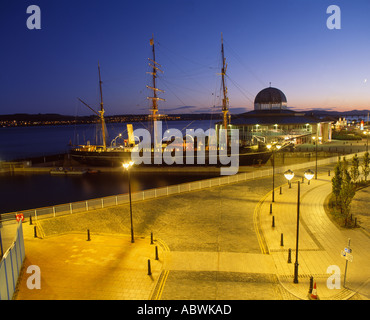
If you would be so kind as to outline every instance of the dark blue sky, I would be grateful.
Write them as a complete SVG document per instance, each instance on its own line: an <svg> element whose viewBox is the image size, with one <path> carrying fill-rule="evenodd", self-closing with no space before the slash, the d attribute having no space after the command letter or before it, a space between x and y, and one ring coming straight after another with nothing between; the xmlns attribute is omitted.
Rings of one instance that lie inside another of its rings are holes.
<svg viewBox="0 0 370 320"><path fill-rule="evenodd" d="M370 109L370 1L330 0L249 0L229 1L207 0L107 1L95 0L64 1L50 0L45 1L3 0L0 10L1 58L0 89L0 113L55 113L75 115L92 114L77 100L77 96L96 108L100 105L97 66L99 60L101 67L106 114L147 113L149 104L146 98L150 93L145 85L151 85L147 58L151 56L150 38L154 32L157 59L165 73L158 78L158 87L166 91L160 96L167 100L159 105L160 113L218 112L219 99L221 78L218 74L221 66L220 39L223 32L226 57L230 106L233 113L252 110L255 95L270 83L287 94L288 106L296 109L329 108L333 110ZM27 7L33 4L41 8L41 30L30 30L26 28ZM341 30L329 30L326 25L327 15L326 10L333 3L341 8Z"/></svg>

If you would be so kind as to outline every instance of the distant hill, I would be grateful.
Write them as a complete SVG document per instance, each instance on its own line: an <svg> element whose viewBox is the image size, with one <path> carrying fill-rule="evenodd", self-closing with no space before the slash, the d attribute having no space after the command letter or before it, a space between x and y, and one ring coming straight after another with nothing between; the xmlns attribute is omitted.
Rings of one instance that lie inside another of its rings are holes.
<svg viewBox="0 0 370 320"><path fill-rule="evenodd" d="M88 116L78 117L66 115L54 114L34 114L18 113L16 114L0 115L0 121L25 121L29 122L36 121L40 122L51 121L72 121L76 119L76 118L83 119L89 119L95 117L93 116Z"/></svg>
<svg viewBox="0 0 370 320"><path fill-rule="evenodd" d="M325 116L340 117L346 116L363 117L367 117L367 114L370 113L370 110L361 110L341 111L322 110L320 110L315 109L311 110L305 111L304 110L305 114L311 114L314 116L321 117Z"/></svg>
<svg viewBox="0 0 370 320"><path fill-rule="evenodd" d="M99 118L95 115L83 116L76 116L56 114L52 113L48 114L34 114L18 113L16 114L0 115L0 121L5 122L17 121L18 122L56 122L60 121L69 122L88 122L95 121ZM302 110L299 112L303 112L307 115L311 115L319 118L328 117L336 118L343 117L361 117L366 120L370 110L335 111L320 109L313 109L306 111ZM222 120L222 113L194 113L184 114L180 113L178 114L170 114L168 117L169 120ZM106 115L107 122L114 121L115 119L122 118L126 121L138 121L138 116L140 121L147 117L147 115L114 115L110 116ZM237 114L233 114L232 117L237 116Z"/></svg>

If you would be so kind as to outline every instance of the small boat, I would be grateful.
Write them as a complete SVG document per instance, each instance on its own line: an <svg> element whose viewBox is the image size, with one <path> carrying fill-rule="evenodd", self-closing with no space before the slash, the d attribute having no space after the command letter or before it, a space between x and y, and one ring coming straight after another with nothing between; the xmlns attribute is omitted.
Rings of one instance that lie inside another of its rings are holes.
<svg viewBox="0 0 370 320"><path fill-rule="evenodd" d="M68 168L61 167L54 169L50 170L50 174L53 175L63 175L63 176L67 175L71 175L76 176L83 175L89 172L87 171L89 170L84 169Z"/></svg>

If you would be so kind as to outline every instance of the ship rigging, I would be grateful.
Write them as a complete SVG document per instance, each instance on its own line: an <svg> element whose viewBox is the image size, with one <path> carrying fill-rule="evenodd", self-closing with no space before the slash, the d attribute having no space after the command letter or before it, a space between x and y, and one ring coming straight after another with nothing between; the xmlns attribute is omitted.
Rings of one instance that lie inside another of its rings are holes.
<svg viewBox="0 0 370 320"><path fill-rule="evenodd" d="M223 37L221 33L221 50L222 66L220 75L222 76L222 125L225 138L217 137L217 140L224 141L221 146L217 144L211 148L209 142L210 136L194 137L191 142L187 141L184 137L169 141L162 141L162 127L158 122L158 101L166 101L158 95L165 92L157 87L157 83L158 73L163 73L162 67L156 60L154 38L154 34L150 40L150 44L152 51L152 58L148 58L151 78L152 84L145 87L153 92L146 99L152 101L149 110L151 145L151 152L140 158L142 161L137 164L146 165L167 165L152 160L159 152L163 153L170 144L174 151L181 151L181 157L176 159L174 165L211 165L222 166L221 162L214 162L214 152L224 155L224 150L230 151L231 137L229 134L230 129L229 99L227 95L226 76L227 66L224 52ZM93 145L89 144L72 147L70 153L73 159L85 163L93 165L116 166L121 166L123 162L133 161L132 156L136 152L135 148L140 145L140 141L135 140L132 124L127 124L127 129L128 139L124 141L124 145L116 145L117 136L107 147L106 139L107 135L105 120L104 116L105 112L104 108L100 64L98 65L100 100L100 110L96 111L79 97L78 100L91 110L98 116L101 127L102 145ZM246 149L240 149L232 151L231 149L230 157L238 157L240 165L265 164L271 155L271 152L252 152ZM195 159L188 163L187 153L189 149L196 154ZM204 154L205 150L208 152L205 159ZM145 153L143 147L142 154ZM211 149L212 151L212 161L211 158Z"/></svg>

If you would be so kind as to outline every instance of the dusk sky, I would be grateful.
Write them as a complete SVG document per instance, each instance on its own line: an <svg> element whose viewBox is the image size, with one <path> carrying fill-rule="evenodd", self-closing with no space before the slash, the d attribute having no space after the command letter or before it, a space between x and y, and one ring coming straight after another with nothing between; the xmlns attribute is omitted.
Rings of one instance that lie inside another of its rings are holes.
<svg viewBox="0 0 370 320"><path fill-rule="evenodd" d="M152 84L147 58L152 58L150 42L153 33L156 52L156 59L164 73L159 75L157 86L166 92L159 95L167 101L159 103L159 113L180 113L219 112L221 81L221 32L223 33L227 71L227 82L231 113L238 113L252 110L254 98L258 92L271 84L285 93L289 107L299 111L321 108L339 111L357 109L370 109L370 1L366 0L227 0L159 0L155 1L49 0L2 0L0 12L1 54L0 93L0 113L56 113L68 115L91 115L91 111L77 101L78 96L97 110L99 106L98 62L100 62L103 85L103 97L107 115L148 113L149 101L145 98L152 93L145 87ZM26 12L28 5L38 5L41 10L41 29L28 30L26 23L29 16ZM327 29L327 7L334 4L341 8L341 29Z"/></svg>

